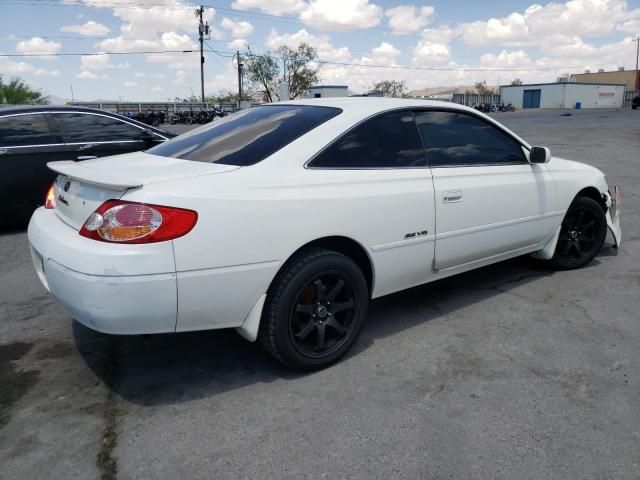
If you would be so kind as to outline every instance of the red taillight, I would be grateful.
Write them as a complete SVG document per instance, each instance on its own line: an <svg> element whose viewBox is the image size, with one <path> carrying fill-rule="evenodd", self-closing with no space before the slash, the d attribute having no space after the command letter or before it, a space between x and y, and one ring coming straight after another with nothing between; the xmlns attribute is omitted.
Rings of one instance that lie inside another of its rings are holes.
<svg viewBox="0 0 640 480"><path fill-rule="evenodd" d="M48 209L56 209L55 193L54 189L55 185L55 181L50 187L48 191L47 192L45 200L45 208Z"/></svg>
<svg viewBox="0 0 640 480"><path fill-rule="evenodd" d="M151 243L175 239L188 233L194 226L197 220L197 212L190 210L170 207L117 200L107 200L89 217L81 229L79 234L85 237L101 241L116 243Z"/></svg>

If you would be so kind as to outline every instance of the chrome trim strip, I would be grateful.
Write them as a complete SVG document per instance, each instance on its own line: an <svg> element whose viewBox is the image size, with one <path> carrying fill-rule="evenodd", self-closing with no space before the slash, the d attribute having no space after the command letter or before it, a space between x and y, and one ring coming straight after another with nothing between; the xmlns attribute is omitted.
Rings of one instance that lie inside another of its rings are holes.
<svg viewBox="0 0 640 480"><path fill-rule="evenodd" d="M565 211L553 211L547 213L509 220L483 225L456 230L442 233L436 233L436 241L457 236L480 232L492 229L505 227L522 223L526 223L547 218L564 216Z"/></svg>
<svg viewBox="0 0 640 480"><path fill-rule="evenodd" d="M0 118L5 118L10 117L27 115L44 114L46 113L54 115L59 114L78 114L100 116L113 119L132 126L141 130L147 129L131 122L126 120L126 117L120 118L116 118L111 115L108 115L96 112L72 111L46 110L38 110L33 112L25 112L2 115L0 111ZM154 131L153 133L157 135L165 140L169 140L168 138ZM89 142L92 143L99 143L97 142ZM108 143L107 141L102 143Z"/></svg>
<svg viewBox="0 0 640 480"><path fill-rule="evenodd" d="M81 145L95 145L110 144L131 143L142 142L142 140L123 140L121 141L115 141L93 142L78 142L66 143L44 144L31 145L15 146L7 146L1 148L26 148L45 147L58 146Z"/></svg>

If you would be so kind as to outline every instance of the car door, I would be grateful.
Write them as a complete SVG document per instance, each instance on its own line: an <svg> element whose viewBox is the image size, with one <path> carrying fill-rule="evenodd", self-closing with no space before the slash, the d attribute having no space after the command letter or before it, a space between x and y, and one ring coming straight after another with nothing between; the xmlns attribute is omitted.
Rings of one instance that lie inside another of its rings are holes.
<svg viewBox="0 0 640 480"><path fill-rule="evenodd" d="M463 266L472 267L473 263L530 250L549 236L553 227L551 215L554 195L553 181L545 164L529 164L526 150L512 135L479 116L457 111L415 111L416 121L424 142L434 182L436 216L435 269L442 270Z"/></svg>
<svg viewBox="0 0 640 480"><path fill-rule="evenodd" d="M349 232L366 246L376 267L373 297L379 296L426 282L430 276L433 256L434 225L433 186L430 170L426 166L425 152L411 111L392 111L368 119L346 132L307 164L311 181L322 183L326 178L327 186L338 196L344 196L346 205L336 224L348 225Z"/></svg>
<svg viewBox="0 0 640 480"><path fill-rule="evenodd" d="M24 220L39 205L43 204L48 189L55 177L55 173L49 170L46 165L49 161L62 160L65 156L65 148L59 132L54 129L45 112L36 112L5 115L0 117L0 217L0 222L6 218L10 224L15 220Z"/></svg>
<svg viewBox="0 0 640 480"><path fill-rule="evenodd" d="M73 160L84 160L99 157L122 154L149 148L150 144L145 138L145 129L111 116L88 112L59 111L52 114L56 124L60 126L70 153L74 156Z"/></svg>

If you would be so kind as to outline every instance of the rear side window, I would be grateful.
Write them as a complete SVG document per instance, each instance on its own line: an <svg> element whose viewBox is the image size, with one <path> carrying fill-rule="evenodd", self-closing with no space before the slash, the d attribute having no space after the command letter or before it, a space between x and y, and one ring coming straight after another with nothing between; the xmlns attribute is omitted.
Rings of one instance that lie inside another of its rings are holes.
<svg viewBox="0 0 640 480"><path fill-rule="evenodd" d="M438 111L415 112L416 122L423 138L430 166L435 167L441 166L490 165L526 163L521 146L513 138L489 123L471 115L462 113Z"/></svg>
<svg viewBox="0 0 640 480"><path fill-rule="evenodd" d="M0 147L21 146L27 146L57 143L58 141L51 132L44 114L30 114L26 115L21 115L5 117L0 117Z"/></svg>
<svg viewBox="0 0 640 480"><path fill-rule="evenodd" d="M389 113L367 121L346 134L311 162L309 166L315 168L399 168L418 167L426 165L425 153L411 111Z"/></svg>
<svg viewBox="0 0 640 480"><path fill-rule="evenodd" d="M67 143L115 142L120 141L125 141L140 140L143 130L135 126L111 117L99 115L79 113L54 113L53 117L57 123L63 129Z"/></svg>
<svg viewBox="0 0 640 480"><path fill-rule="evenodd" d="M147 151L151 154L204 162L243 166L252 165L261 161L314 128L341 113L340 109L335 108L301 105L271 105L247 109L188 132Z"/></svg>

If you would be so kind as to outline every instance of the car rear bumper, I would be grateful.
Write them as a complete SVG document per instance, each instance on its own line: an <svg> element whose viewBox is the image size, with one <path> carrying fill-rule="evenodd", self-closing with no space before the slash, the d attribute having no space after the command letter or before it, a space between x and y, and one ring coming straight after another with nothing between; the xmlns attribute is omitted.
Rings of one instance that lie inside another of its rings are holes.
<svg viewBox="0 0 640 480"><path fill-rule="evenodd" d="M151 245L127 245L98 242L80 236L77 231L60 220L53 210L39 208L32 217L29 225L28 234L34 265L39 278L61 307L76 319L88 327L101 332L115 334L161 333L175 331L177 315L177 285L172 246L170 242L162 242Z"/></svg>

